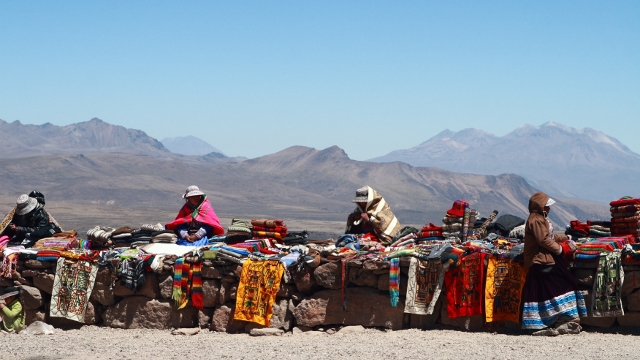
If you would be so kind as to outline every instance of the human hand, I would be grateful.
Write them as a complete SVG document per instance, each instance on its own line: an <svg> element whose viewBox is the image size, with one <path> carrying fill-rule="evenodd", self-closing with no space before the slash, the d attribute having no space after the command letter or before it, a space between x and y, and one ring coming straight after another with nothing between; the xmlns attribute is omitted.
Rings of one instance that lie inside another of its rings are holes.
<svg viewBox="0 0 640 360"><path fill-rule="evenodd" d="M11 231L15 231L17 230L17 226L14 224L10 224L10 227L9 227Z"/></svg>
<svg viewBox="0 0 640 360"><path fill-rule="evenodd" d="M365 212L361 214L361 218L366 221L368 222L370 219L368 215L369 214Z"/></svg>

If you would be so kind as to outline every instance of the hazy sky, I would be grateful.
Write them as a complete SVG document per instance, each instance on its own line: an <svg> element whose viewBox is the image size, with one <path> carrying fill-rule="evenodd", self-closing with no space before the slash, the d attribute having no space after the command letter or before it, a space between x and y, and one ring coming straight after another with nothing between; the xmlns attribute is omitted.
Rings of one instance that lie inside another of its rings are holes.
<svg viewBox="0 0 640 360"><path fill-rule="evenodd" d="M617 138L638 153L640 147L640 1L500 1L377 2L369 1L224 1L132 1L0 1L0 120L37 124L48 122L61 126L97 117L110 123L141 129L156 138L193 135L204 139L229 155L253 157L275 152L295 144L321 149L338 144L354 159L363 160L419 144L445 129L459 130L473 126L501 136L526 123L539 125L550 120L574 127L593 127Z"/></svg>

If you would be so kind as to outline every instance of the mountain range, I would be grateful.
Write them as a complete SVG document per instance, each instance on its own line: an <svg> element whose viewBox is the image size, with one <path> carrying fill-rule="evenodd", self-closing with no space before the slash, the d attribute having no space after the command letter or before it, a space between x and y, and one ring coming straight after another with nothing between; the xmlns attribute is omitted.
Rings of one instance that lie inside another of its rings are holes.
<svg viewBox="0 0 640 360"><path fill-rule="evenodd" d="M344 221L354 207L351 201L357 188L369 184L384 196L402 223L420 225L430 222L440 223L445 212L456 199L466 199L482 214L488 215L493 209L526 218L528 199L537 190L522 177L514 174L480 175L454 172L434 167L415 167L402 162L381 163L352 160L337 146L321 150L300 146L291 147L276 153L252 159L230 158L215 152L200 156L177 155L170 152L159 142L141 131L122 128L94 119L88 122L61 127L41 125L55 130L49 133L32 125L0 123L3 129L13 130L6 137L19 137L17 143L25 145L24 134L38 133L44 143L73 143L79 132L96 141L76 141L77 146L41 148L35 144L10 157L0 155L0 198L9 199L37 188L47 196L47 205L59 203L71 204L64 210L74 212L74 204L81 210L71 215L88 220L76 222L88 227L96 225L96 217L89 217L86 210L89 205L101 209L134 209L151 209L157 213L167 214L177 210L182 204L181 194L187 186L196 184L209 195L218 213L227 216L305 219L321 221ZM559 198L549 218L562 226L572 219L601 219L609 217L608 206L576 199ZM12 204L2 204L0 210L8 211ZM108 133L102 134L101 126Z"/></svg>
<svg viewBox="0 0 640 360"><path fill-rule="evenodd" d="M554 196L577 198L606 203L626 195L639 196L640 186L636 180L640 175L640 155L634 152L614 138L590 128L577 129L551 122L539 126L525 125L501 137L473 128L456 132L445 130L428 140L412 148L393 151L386 155L369 160L376 162L387 162L400 161L416 166L433 166L457 172L493 175L512 173L522 176L535 187L543 190Z"/></svg>
<svg viewBox="0 0 640 360"><path fill-rule="evenodd" d="M161 143L170 151L177 154L200 156L215 153L221 154L226 156L223 152L205 141L194 136L188 135L190 136L178 137L172 137L161 140Z"/></svg>

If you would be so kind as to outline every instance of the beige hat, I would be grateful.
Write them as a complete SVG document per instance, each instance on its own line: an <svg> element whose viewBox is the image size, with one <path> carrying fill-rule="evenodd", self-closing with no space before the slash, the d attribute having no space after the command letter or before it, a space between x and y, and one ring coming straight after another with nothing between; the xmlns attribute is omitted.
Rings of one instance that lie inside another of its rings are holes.
<svg viewBox="0 0 640 360"><path fill-rule="evenodd" d="M194 196L201 196L205 195L197 186L193 185L188 187L182 197L182 198L186 198L184 199Z"/></svg>
<svg viewBox="0 0 640 360"><path fill-rule="evenodd" d="M17 199L16 203L17 205L16 214L19 215L23 215L27 214L33 210L34 210L37 205L37 200L34 198L32 198L25 194L23 194Z"/></svg>

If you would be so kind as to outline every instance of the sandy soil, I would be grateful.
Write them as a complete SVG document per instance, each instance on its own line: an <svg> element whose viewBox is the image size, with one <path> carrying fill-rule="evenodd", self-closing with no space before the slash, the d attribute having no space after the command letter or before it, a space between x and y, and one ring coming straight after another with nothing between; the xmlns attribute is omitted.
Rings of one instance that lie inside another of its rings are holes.
<svg viewBox="0 0 640 360"><path fill-rule="evenodd" d="M578 335L564 335L553 338L485 333L469 333L453 330L434 330L422 331L413 329L391 332L369 329L353 334L304 333L295 335L287 333L280 337L254 337L244 334L234 335L205 331L193 336L172 335L170 331L144 330L124 330L86 326L78 330L63 331L56 328L56 334L39 336L21 335L0 335L0 357L4 359L12 358L23 359L200 359L208 358L247 359L265 358L276 359L378 358L391 359L399 358L494 359L549 358L561 359L634 358L638 356L636 346L637 338L633 332L623 329L623 333L610 333L583 332Z"/></svg>

